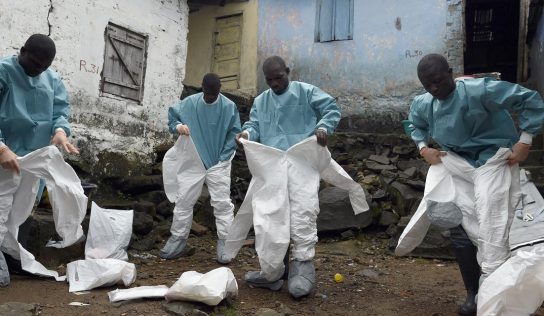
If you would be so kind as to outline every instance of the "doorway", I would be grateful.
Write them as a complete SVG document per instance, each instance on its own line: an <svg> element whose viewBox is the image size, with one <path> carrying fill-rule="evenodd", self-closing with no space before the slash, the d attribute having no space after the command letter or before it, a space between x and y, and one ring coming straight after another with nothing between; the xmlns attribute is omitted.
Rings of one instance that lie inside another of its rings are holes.
<svg viewBox="0 0 544 316"><path fill-rule="evenodd" d="M502 80L513 82L517 82L518 64L518 48L519 28L520 0L467 0L465 11L466 39L466 48L464 56L464 64L465 74L483 73L490 72L500 72Z"/></svg>
<svg viewBox="0 0 544 316"><path fill-rule="evenodd" d="M241 45L242 21L242 15L238 14L225 17L216 18L216 24L214 36L214 42L212 66L212 72L216 73L221 78L222 89L227 90L235 90L239 88L240 59Z"/></svg>

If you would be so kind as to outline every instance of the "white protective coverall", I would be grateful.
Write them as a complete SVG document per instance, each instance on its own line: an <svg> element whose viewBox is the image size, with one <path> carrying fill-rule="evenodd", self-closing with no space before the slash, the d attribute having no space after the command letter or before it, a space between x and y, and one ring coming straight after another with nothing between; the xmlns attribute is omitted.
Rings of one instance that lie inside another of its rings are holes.
<svg viewBox="0 0 544 316"><path fill-rule="evenodd" d="M234 207L230 198L230 184L231 162L233 156L227 161L220 162L206 170L191 138L187 136L180 136L173 147L167 151L163 160L163 180L165 192L169 201L175 204L171 230L172 236L187 238L190 232L193 214L193 208L201 194L203 183L205 182L209 191L216 221L218 239L226 239L229 228L233 220L233 213Z"/></svg>
<svg viewBox="0 0 544 316"><path fill-rule="evenodd" d="M529 181L523 169L520 174L523 197L523 201L517 208L510 232L510 247L512 251L511 257L490 275L480 286L478 294L478 315L527 315L535 313L544 301L544 199L533 183Z"/></svg>
<svg viewBox="0 0 544 316"><path fill-rule="evenodd" d="M478 258L482 271L482 281L510 257L510 252L508 239L510 226L514 215L514 210L521 196L518 165L508 166L507 159L511 153L510 149L502 148L482 166L475 168L464 159L452 152L448 152L446 156L441 157L443 163L430 166L427 176L423 199L418 208L400 237L395 251L395 255L406 255L419 245L425 236L431 223L426 214L428 201L433 201L441 203L452 202L459 207L462 213L462 225L468 236L478 248Z"/></svg>
<svg viewBox="0 0 544 316"><path fill-rule="evenodd" d="M283 260L291 239L293 240L292 256L293 260L304 261L313 259L317 240L317 231L316 222L319 211L318 191L320 178L348 191L356 215L369 209L363 189L332 159L327 148L317 144L316 137L312 136L296 144L284 151L241 138L249 168L253 176L244 200L232 224L225 246L225 256L230 260L235 257L242 246L252 225L255 231L255 244L259 259L262 274L268 281L277 281L284 272Z"/></svg>
<svg viewBox="0 0 544 316"><path fill-rule="evenodd" d="M37 275L54 277L59 281L63 281L65 277L59 277L57 272L49 270L35 260L34 256L22 247L17 240L19 227L31 214L40 177L45 180L53 210L53 214L56 230L62 240L58 242L51 241L47 242L48 247L62 248L70 246L80 239L83 235L81 224L86 212L87 200L78 177L72 168L64 161L61 152L54 146L49 146L37 150L18 158L21 174L17 174L11 170L0 169L0 242L2 251L7 253L13 257L21 260L23 270Z"/></svg>

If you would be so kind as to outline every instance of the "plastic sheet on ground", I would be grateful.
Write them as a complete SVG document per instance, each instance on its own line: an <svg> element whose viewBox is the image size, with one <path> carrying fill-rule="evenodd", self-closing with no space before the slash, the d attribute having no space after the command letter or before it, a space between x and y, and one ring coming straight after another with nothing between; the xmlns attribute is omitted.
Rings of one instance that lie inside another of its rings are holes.
<svg viewBox="0 0 544 316"><path fill-rule="evenodd" d="M184 272L178 280L170 287L164 297L169 301L179 300L200 302L212 306L219 304L223 299L238 296L238 286L235 278L231 270L226 267L220 267L203 274L193 271Z"/></svg>
<svg viewBox="0 0 544 316"><path fill-rule="evenodd" d="M69 292L76 292L89 290L104 286L111 286L121 282L126 286L131 285L136 279L136 268L134 264L116 259L87 259L70 262L67 266L67 279L69 283Z"/></svg>
<svg viewBox="0 0 544 316"><path fill-rule="evenodd" d="M126 250L129 244L132 233L133 214L133 210L124 210L104 209L92 202L90 220L88 234L85 247L85 259L99 259L112 258L127 261L128 257Z"/></svg>
<svg viewBox="0 0 544 316"><path fill-rule="evenodd" d="M164 297L168 290L168 287L165 285L160 285L156 286L142 286L133 288L125 289L117 289L113 291L108 292L108 297L110 302L114 302L144 298L164 298Z"/></svg>
<svg viewBox="0 0 544 316"><path fill-rule="evenodd" d="M21 178L18 189L14 195L13 206L6 224L8 230L2 244L2 250L17 259L21 260L22 269L30 273L41 276L53 277L58 281L64 281L66 277L60 277L56 271L49 270L37 261L34 256L20 245L17 240L20 225L30 216L32 209L39 179L45 179L48 192L53 210L53 217L57 233L63 239L59 241L51 241L47 243L48 247L62 248L67 247L75 243L83 237L83 232L81 224L86 212L87 200L79 179L74 170L64 161L61 152L54 146L48 146L18 158L21 171ZM15 176L10 170L10 176Z"/></svg>

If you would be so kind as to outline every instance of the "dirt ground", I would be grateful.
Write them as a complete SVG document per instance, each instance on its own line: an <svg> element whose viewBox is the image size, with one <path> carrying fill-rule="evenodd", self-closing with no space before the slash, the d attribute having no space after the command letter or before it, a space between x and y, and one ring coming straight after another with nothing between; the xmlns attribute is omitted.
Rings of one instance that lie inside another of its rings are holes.
<svg viewBox="0 0 544 316"><path fill-rule="evenodd" d="M464 298L465 293L457 265L452 261L447 261L391 256L387 249L388 240L369 235L360 235L354 239L343 241L324 239L318 244L315 262L317 271L317 284L315 292L309 297L294 301L288 293L286 283L279 292L249 288L243 280L245 272L257 269L258 262L252 247L244 247L238 256L228 267L232 269L238 281L239 295L229 303L223 302L219 307L201 309L212 315L253 315L260 309L267 308L296 315L456 315L457 306ZM168 315L163 306L165 300L142 300L113 304L108 301L107 292L118 287L101 288L84 295L70 294L66 283L26 276L13 276L10 287L0 289L0 303L16 301L39 304L40 315L62 316L67 315ZM130 261L136 264L138 273L137 282L132 286L163 285L171 286L184 271L194 270L203 273L221 266L214 261L215 241L209 234L204 237L191 237L189 243L197 249L194 255L171 261L165 261L157 258L158 250L148 253L154 256L148 259L141 258L142 253L132 253L139 257L131 256ZM91 305L79 307L69 306L69 302L83 302ZM334 282L335 273L343 274L344 281L340 283ZM544 315L542 307L538 314Z"/></svg>

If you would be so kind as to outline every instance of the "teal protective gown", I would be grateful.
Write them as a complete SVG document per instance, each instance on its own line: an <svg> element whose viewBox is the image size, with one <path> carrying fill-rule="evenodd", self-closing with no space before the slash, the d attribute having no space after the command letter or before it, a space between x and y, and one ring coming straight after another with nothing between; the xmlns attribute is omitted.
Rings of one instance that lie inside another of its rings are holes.
<svg viewBox="0 0 544 316"><path fill-rule="evenodd" d="M532 134L539 133L544 119L544 103L537 92L525 88L519 85L504 81L498 81L488 78L458 80L456 84L456 88L446 100L438 100L428 93L415 97L410 110L409 119L412 123L411 137L417 143L428 142L430 136L446 151L453 151L465 159L476 168L483 165L494 155L500 147L511 148L519 139L519 133L508 111L516 112L519 123L519 127L522 131Z"/></svg>
<svg viewBox="0 0 544 316"><path fill-rule="evenodd" d="M188 97L169 108L168 116L170 132L176 135L178 134L176 127L180 123L188 126L190 130L190 135L193 141L206 170L222 161L228 161L236 149L236 143L235 138L237 133L241 131L239 114L236 105L230 100L221 94L215 102L211 104L207 104L203 98L203 93L198 93Z"/></svg>
<svg viewBox="0 0 544 316"><path fill-rule="evenodd" d="M70 112L68 97L64 86L58 74L52 70L48 69L36 77L28 77L18 62L17 55L0 59L0 141L4 142L16 155L21 156L50 144L51 138L57 128L62 128L70 136L70 127L67 119Z"/></svg>
<svg viewBox="0 0 544 316"><path fill-rule="evenodd" d="M334 98L313 85L295 81L291 81L286 91L280 95L275 94L270 88L258 96L255 100L250 113L250 120L244 124L243 129L249 132L250 139L281 150L285 150L304 139L313 135L318 128L324 128L328 134L332 134L338 124L341 115Z"/></svg>

